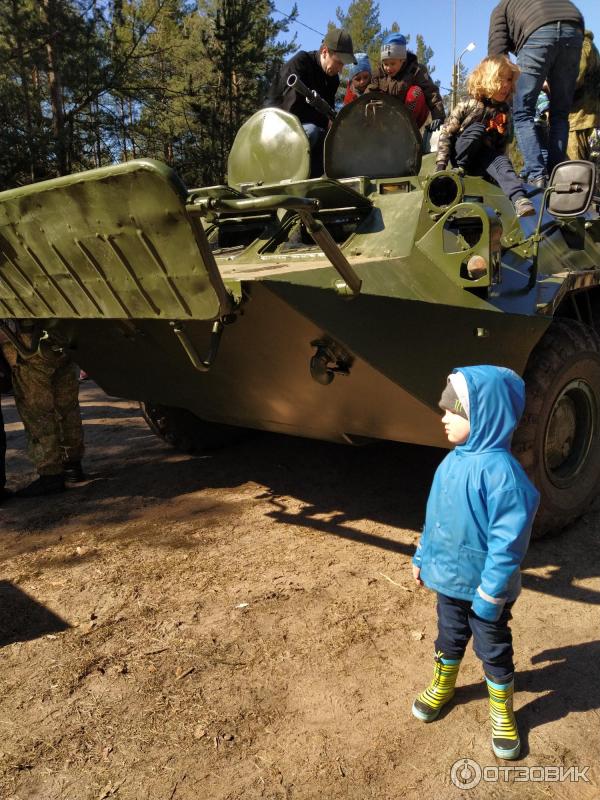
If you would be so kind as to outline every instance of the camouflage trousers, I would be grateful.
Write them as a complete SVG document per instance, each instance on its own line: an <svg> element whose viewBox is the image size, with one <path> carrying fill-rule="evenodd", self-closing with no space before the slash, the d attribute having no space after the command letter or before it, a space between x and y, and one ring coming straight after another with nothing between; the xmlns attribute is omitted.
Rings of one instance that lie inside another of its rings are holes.
<svg viewBox="0 0 600 800"><path fill-rule="evenodd" d="M569 130L566 154L569 160L589 160L591 149L589 141L594 129L593 126L587 129L575 130Z"/></svg>
<svg viewBox="0 0 600 800"><path fill-rule="evenodd" d="M4 428L4 422L1 404L1 396L0 399L0 491L5 487L6 481L5 461L6 457L6 436Z"/></svg>
<svg viewBox="0 0 600 800"><path fill-rule="evenodd" d="M12 368L13 387L16 406L27 434L28 454L40 475L50 475L61 474L66 461L80 461L84 454L83 431L78 397L79 385L75 365L67 356L47 349L29 359L21 358L10 344L4 344L3 351Z"/></svg>

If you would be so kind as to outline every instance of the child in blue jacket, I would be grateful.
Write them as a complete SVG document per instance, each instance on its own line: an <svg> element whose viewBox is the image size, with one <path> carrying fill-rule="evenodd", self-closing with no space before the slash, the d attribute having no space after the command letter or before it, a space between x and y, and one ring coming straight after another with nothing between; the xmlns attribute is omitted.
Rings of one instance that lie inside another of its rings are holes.
<svg viewBox="0 0 600 800"><path fill-rule="evenodd" d="M428 722L435 719L443 706L452 698L459 667L469 640L473 636L475 652L483 663L489 693L493 751L499 758L516 759L520 751L520 742L513 712L513 653L510 627L511 609L520 591L520 565L527 550L532 525L540 496L510 451L511 438L524 409L525 393L523 380L510 369L492 366L474 366L456 369L450 376L439 403L445 413L442 419L449 442L456 446L437 468L427 505L425 526L413 562L413 572L416 582L437 592L438 635L435 645L435 670L432 682L415 700L412 709L414 716Z"/></svg>

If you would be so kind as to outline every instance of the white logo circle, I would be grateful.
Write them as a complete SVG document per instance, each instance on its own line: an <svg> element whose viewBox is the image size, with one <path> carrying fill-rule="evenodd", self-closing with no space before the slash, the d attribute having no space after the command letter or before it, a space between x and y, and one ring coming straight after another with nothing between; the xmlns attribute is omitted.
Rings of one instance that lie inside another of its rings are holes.
<svg viewBox="0 0 600 800"><path fill-rule="evenodd" d="M475 787L480 783L482 775L482 770L479 764L474 760L467 758L461 758L452 764L451 773L451 781L458 788L467 790Z"/></svg>

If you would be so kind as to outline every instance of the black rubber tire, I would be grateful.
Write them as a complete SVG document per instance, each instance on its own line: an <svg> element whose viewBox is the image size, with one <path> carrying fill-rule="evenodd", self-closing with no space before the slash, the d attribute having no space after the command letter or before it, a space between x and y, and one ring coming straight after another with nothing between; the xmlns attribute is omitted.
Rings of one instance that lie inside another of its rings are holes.
<svg viewBox="0 0 600 800"><path fill-rule="evenodd" d="M541 500L533 531L534 538L557 533L587 511L600 490L600 337L591 327L570 319L556 319L531 354L524 376L527 395L526 408L520 425L513 438L513 451L540 492Z"/></svg>
<svg viewBox="0 0 600 800"><path fill-rule="evenodd" d="M192 412L181 408L159 405L147 402L140 402L140 406L144 419L152 431L176 450L189 454L200 454L204 452L217 450L233 444L242 439L247 432L245 428L204 421Z"/></svg>

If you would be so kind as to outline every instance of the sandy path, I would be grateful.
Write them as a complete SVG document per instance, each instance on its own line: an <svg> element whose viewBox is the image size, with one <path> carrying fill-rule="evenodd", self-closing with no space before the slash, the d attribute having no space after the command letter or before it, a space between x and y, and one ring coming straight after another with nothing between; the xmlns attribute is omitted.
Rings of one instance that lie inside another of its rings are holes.
<svg viewBox="0 0 600 800"><path fill-rule="evenodd" d="M558 774L533 772L536 782L516 783L490 751L486 701L479 663L470 651L463 665L455 704L434 725L422 725L409 714L413 695L429 680L435 624L433 596L412 586L409 567L431 478L441 453L420 447L379 446L363 450L263 435L214 456L194 459L171 451L149 432L132 402L112 400L91 384L81 390L91 483L54 498L9 503L0 509L2 575L0 599L0 797L4 800L176 800L260 798L513 798L599 798L600 778L598 604L600 600L599 514L591 514L559 538L533 544L526 563L523 594L516 607L514 624L518 681L516 708L525 748L518 767L590 767L585 780L549 781ZM3 398L9 439L8 470L12 487L34 476L23 454L24 438L10 398ZM451 764L466 757L487 768L478 787L462 792L451 784Z"/></svg>

